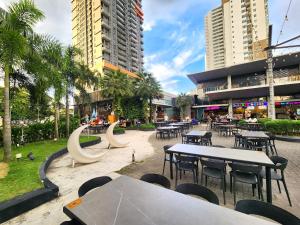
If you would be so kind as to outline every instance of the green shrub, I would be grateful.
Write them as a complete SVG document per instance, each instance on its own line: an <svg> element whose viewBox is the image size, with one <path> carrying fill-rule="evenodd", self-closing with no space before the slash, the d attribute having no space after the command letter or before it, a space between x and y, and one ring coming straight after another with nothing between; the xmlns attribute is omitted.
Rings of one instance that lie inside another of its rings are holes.
<svg viewBox="0 0 300 225"><path fill-rule="evenodd" d="M149 124L141 124L140 129L143 130L143 129L148 130L155 129L155 125L151 123L147 123Z"/></svg>
<svg viewBox="0 0 300 225"><path fill-rule="evenodd" d="M54 138L54 122L49 120L47 120L43 123L37 123L29 124L23 127L23 131L24 139L25 143L29 143L34 142L45 140L49 140ZM12 129L12 144L21 144L22 128L21 126L13 126ZM66 121L64 117L63 116L60 120L59 125L59 136L62 138L66 137ZM79 123L79 119L75 117L70 117L70 132L71 132L77 128ZM4 130L0 129L0 146L4 145L3 144L3 131Z"/></svg>
<svg viewBox="0 0 300 225"><path fill-rule="evenodd" d="M125 133L125 129L120 127L115 127L113 131L114 134L124 134Z"/></svg>
<svg viewBox="0 0 300 225"><path fill-rule="evenodd" d="M279 119L277 120L268 120L260 121L260 123L264 126L266 130L275 134L286 135L300 135L300 121L298 120L291 120L283 119Z"/></svg>

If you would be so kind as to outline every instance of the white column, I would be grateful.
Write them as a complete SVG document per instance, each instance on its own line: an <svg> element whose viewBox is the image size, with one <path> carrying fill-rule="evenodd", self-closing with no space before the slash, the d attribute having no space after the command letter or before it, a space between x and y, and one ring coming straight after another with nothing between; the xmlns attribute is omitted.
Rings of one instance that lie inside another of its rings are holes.
<svg viewBox="0 0 300 225"><path fill-rule="evenodd" d="M228 114L229 118L233 118L233 103L232 99L229 99L228 106Z"/></svg>
<svg viewBox="0 0 300 225"><path fill-rule="evenodd" d="M232 84L231 75L228 75L227 77L228 89L231 89L232 88Z"/></svg>

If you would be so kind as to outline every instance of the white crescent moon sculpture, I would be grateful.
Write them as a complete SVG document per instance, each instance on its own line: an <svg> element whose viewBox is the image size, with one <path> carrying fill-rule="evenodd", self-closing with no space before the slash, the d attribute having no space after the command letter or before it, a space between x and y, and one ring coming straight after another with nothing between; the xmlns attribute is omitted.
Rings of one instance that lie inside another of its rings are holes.
<svg viewBox="0 0 300 225"><path fill-rule="evenodd" d="M113 134L114 127L120 122L118 121L110 125L108 129L107 128L106 136L108 140L109 144L108 148L114 147L119 148L125 147L128 146L129 143L121 143L117 140Z"/></svg>
<svg viewBox="0 0 300 225"><path fill-rule="evenodd" d="M74 165L74 160L75 160L80 163L86 163L84 164L91 163L101 160L100 159L103 155L103 153L95 154L90 154L86 152L81 148L79 138L82 131L90 125L85 125L83 126L82 126L73 131L68 140L67 147L68 150L73 159L73 167Z"/></svg>

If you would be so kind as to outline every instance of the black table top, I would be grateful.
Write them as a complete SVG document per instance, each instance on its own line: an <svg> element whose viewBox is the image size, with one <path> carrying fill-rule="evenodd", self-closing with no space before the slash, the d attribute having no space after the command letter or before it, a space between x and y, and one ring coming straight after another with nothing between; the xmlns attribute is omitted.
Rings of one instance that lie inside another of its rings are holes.
<svg viewBox="0 0 300 225"><path fill-rule="evenodd" d="M212 204L208 202L151 184L125 176L120 177L101 187L95 189L78 199L64 207L64 211L69 217L79 219L83 224L104 225L200 225L238 224L253 225L268 225L275 224L255 217L240 213L230 209Z"/></svg>

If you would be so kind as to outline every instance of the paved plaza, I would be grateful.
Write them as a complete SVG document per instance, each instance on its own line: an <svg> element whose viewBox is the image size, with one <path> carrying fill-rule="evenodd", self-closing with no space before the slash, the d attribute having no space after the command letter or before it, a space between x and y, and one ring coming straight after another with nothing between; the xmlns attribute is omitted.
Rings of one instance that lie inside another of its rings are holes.
<svg viewBox="0 0 300 225"><path fill-rule="evenodd" d="M126 131L126 134L117 137L122 141L130 141L128 148L123 148L107 150L107 143L105 140L105 135L101 135L103 142L90 148L86 151L98 152L103 151L103 158L98 162L86 165L77 164L74 169L71 166L71 159L69 154L66 155L54 161L51 165L47 175L60 189L60 197L19 216L5 223L6 225L21 224L59 224L63 221L68 220L62 209L64 205L77 198L77 192L80 185L87 180L99 176L107 175L116 178L121 174L130 176L139 179L144 173L162 173L163 161L163 146L169 144L181 143L181 137L170 139L156 139L155 132L151 131L147 132L137 131ZM273 189L273 204L277 205L287 210L300 217L300 194L299 190L300 180L300 144L276 141L278 153L289 160L288 166L285 172L288 188L292 202L293 207L289 206L287 198L282 185L282 193L280 194L274 181L272 185ZM252 197L251 185L244 185L238 184L237 189L237 200L244 199L254 199L258 197ZM226 147L233 147L234 137L221 137L214 131L212 139L214 145L222 145ZM208 187L218 195L221 205L223 205L222 191L220 188L220 180L208 179ZM227 175L226 207L233 208L233 195L229 190L229 176ZM192 182L192 177L190 173L186 173L178 183ZM165 176L169 178L169 163L166 164ZM192 128L195 130L204 130L206 126L199 126ZM135 153L136 162L131 164L133 150ZM172 189L174 189L175 180L171 180Z"/></svg>
<svg viewBox="0 0 300 225"><path fill-rule="evenodd" d="M275 141L279 156L285 157L289 160L287 169L285 171L285 176L293 207L290 207L282 183L281 184L281 194L279 193L276 182L272 180L273 200L273 204L285 209L300 217L300 193L299 189L300 183L300 143L292 143L280 141ZM132 177L139 178L146 173L162 173L164 152L163 154L163 145L181 143L181 137L174 139L156 139L154 134L149 139L149 141L153 146L155 150L155 154L143 162L128 166L120 171L121 174L127 175ZM257 190L255 198L252 195L251 185L246 185L237 183L237 201L243 199L257 199ZM214 145L222 145L226 147L233 147L234 141L234 137L228 137L220 136L215 132L213 132L212 141ZM215 180L211 178L208 178L208 187L218 195L221 205L223 205L222 191L220 187L220 180ZM229 190L229 175L227 175L226 180L227 180L226 203L225 207L234 208L233 199L233 195ZM187 172L178 183L179 184L193 181L192 174ZM166 161L165 176L170 178L169 171L169 165ZM196 130L204 130L206 126L198 126L193 129ZM174 189L175 179L171 181L172 189ZM264 183L263 192L265 189L265 181ZM263 197L266 199L265 191ZM229 167L226 171L230 171Z"/></svg>

